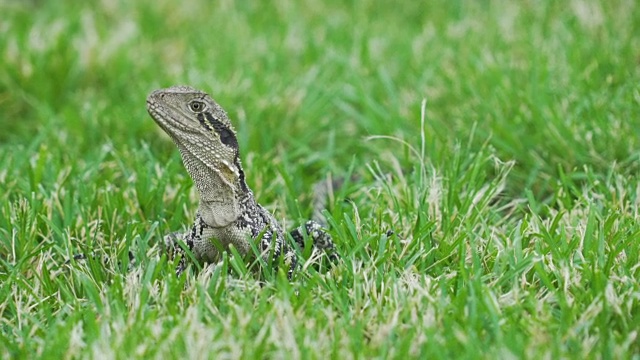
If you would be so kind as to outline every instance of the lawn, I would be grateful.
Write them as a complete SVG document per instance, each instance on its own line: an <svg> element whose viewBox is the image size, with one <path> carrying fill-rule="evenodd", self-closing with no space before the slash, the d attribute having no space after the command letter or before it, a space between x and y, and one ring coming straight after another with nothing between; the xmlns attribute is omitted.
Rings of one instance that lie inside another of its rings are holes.
<svg viewBox="0 0 640 360"><path fill-rule="evenodd" d="M337 358L640 358L640 4L632 0L514 1L273 1L80 1L0 0L0 358ZM303 266L289 282L284 270L247 271L247 266L231 253L218 266L193 267L176 277L174 261L163 254L160 245L163 234L190 226L199 199L174 145L146 113L145 98L154 89L184 83L206 91L227 110L236 128L247 182L260 202L290 229L311 216L314 184L329 178L349 180L330 195L325 213L343 261L332 267L314 265L306 252ZM95 254L87 260L72 260L79 253Z"/></svg>

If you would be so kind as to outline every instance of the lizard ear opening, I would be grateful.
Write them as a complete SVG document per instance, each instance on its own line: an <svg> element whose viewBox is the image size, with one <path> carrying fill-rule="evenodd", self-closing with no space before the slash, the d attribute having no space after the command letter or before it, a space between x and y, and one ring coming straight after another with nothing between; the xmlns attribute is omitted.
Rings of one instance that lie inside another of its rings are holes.
<svg viewBox="0 0 640 360"><path fill-rule="evenodd" d="M239 216L239 212L237 204L234 202L225 203L208 201L202 201L200 209L200 215L207 225L214 227L225 227L236 221Z"/></svg>

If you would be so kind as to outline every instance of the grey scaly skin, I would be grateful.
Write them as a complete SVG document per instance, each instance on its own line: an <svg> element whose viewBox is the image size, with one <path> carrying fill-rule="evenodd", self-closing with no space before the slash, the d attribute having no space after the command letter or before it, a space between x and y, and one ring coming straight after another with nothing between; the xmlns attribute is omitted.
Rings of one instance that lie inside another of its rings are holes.
<svg viewBox="0 0 640 360"><path fill-rule="evenodd" d="M186 257L178 242L183 241L199 262L215 263L221 260L223 252L232 244L243 257L252 251L250 242L254 242L264 258L284 256L285 263L290 265L289 278L298 263L295 253L287 243L284 232L274 217L259 204L247 184L241 163L236 133L225 111L206 93L187 86L176 86L154 91L147 97L147 109L152 118L171 138L180 151L184 165L199 192L200 201L195 220L190 231L183 233L173 233L165 236L165 244L181 257L177 270L178 275L186 268ZM332 260L338 258L331 236L323 230L321 225L314 221L307 221L303 227L315 247L325 250ZM304 237L302 229L298 228L289 233L299 246L304 247Z"/></svg>

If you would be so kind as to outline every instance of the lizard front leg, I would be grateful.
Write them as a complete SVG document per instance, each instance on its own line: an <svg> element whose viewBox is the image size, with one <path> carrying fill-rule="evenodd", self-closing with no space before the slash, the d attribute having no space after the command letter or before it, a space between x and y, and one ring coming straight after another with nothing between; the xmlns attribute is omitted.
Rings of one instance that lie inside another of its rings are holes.
<svg viewBox="0 0 640 360"><path fill-rule="evenodd" d="M309 219L305 224L291 231L290 234L293 239L303 250L305 246L305 237L309 237L312 241L312 245L316 248L324 251L332 262L337 261L340 257L336 251L335 245L330 234L325 231L320 223Z"/></svg>
<svg viewBox="0 0 640 360"><path fill-rule="evenodd" d="M169 259L173 259L179 257L180 259L175 271L177 276L178 276L185 270L186 266L186 259L187 255L184 249L180 244L182 241L191 251L193 248L193 241L189 239L190 233L188 232L173 232L164 236L164 243Z"/></svg>

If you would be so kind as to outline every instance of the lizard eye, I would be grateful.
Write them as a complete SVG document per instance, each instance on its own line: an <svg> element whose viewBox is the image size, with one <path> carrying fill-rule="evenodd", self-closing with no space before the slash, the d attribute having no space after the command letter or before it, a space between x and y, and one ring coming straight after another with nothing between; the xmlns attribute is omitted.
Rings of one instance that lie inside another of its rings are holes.
<svg viewBox="0 0 640 360"><path fill-rule="evenodd" d="M199 113L203 112L206 108L206 106L204 102L197 100L192 100L188 105L189 109L193 112L195 113Z"/></svg>

